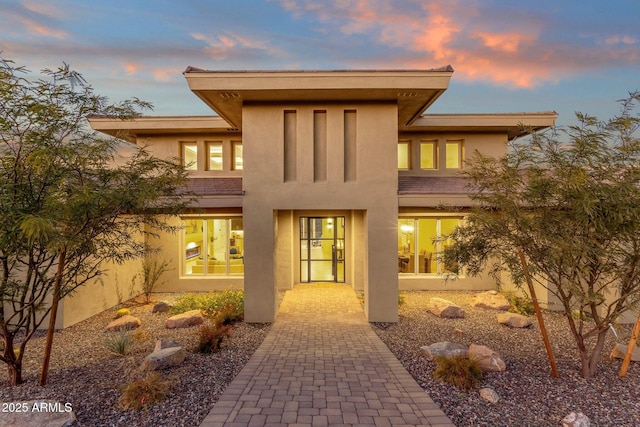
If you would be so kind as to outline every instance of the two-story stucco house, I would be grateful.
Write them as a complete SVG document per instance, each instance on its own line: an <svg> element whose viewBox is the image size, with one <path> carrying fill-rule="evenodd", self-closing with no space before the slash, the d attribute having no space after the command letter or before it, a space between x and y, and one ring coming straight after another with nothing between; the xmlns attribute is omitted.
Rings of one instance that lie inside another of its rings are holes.
<svg viewBox="0 0 640 427"><path fill-rule="evenodd" d="M191 172L192 189L198 194L198 208L174 221L183 228L181 233L161 237L162 257L173 260L174 267L160 291L207 291L239 287L245 290L245 319L250 322L273 322L277 309L278 292L303 282L342 282L364 293L365 311L369 321L397 322L398 289L488 289L494 286L492 280L466 277L444 284L448 268L440 261L441 244L432 240L449 232L463 219L464 208L470 204L459 172L474 150L498 156L506 152L508 141L523 135L523 124L534 130L554 125L556 112L504 114L428 114L429 107L446 91L453 72L451 67L428 70L318 71L208 71L188 67L184 74L191 90L217 114L206 117L143 117L128 123L93 117L92 128L111 135L127 129L130 142L147 146L157 156L179 156Z"/></svg>

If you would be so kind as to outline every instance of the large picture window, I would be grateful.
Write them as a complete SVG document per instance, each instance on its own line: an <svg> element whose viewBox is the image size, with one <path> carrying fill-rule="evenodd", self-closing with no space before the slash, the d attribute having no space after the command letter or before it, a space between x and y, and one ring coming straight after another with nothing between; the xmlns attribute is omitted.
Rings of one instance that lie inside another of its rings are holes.
<svg viewBox="0 0 640 427"><path fill-rule="evenodd" d="M447 244L446 240L442 240L443 236L449 235L462 220L458 217L426 217L422 218L399 218L398 223L398 272L414 274L444 274L454 272L455 266L445 266L442 257L442 253Z"/></svg>
<svg viewBox="0 0 640 427"><path fill-rule="evenodd" d="M183 275L232 275L244 273L244 255L243 222L242 218L221 219L215 218L196 218L183 220L184 230L184 252Z"/></svg>

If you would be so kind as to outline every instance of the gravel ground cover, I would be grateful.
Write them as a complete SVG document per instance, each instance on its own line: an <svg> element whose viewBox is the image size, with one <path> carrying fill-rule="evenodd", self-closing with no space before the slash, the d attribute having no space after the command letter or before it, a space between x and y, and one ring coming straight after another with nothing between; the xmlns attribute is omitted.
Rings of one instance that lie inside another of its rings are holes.
<svg viewBox="0 0 640 427"><path fill-rule="evenodd" d="M141 319L142 324L132 335L136 337L130 353L124 356L111 354L104 343L107 335L103 330L114 317L116 310L111 309L56 333L47 387L37 386L44 342L44 336L33 339L27 347L23 371L24 384L14 387L9 386L3 371L0 375L0 402L14 402L41 399L49 399L71 404L77 418L76 426L198 426L209 412L226 387L238 373L261 343L269 330L269 326L240 323L235 325L230 339L224 342L221 352L210 354L200 354L192 351L197 342L198 327L179 329L165 329L164 323L169 314L152 314L152 305L138 305L131 302L126 304L133 315ZM186 360L178 367L163 371L163 375L174 382L167 400L161 403L150 405L147 409L124 411L118 408L118 400L122 386L133 379L133 372L153 349L156 340L163 337L173 338L188 351ZM173 300L176 295L154 294L154 300Z"/></svg>
<svg viewBox="0 0 640 427"><path fill-rule="evenodd" d="M622 361L608 358L616 340L615 336L610 335L595 377L587 380L581 377L577 351L565 319L557 314L547 312L544 316L560 375L558 379L553 378L535 316L530 317L534 326L526 329L513 329L496 322L497 311L470 307L473 292L404 292L405 303L400 309L400 321L396 324L374 324L375 331L417 381L441 407L457 426L559 426L563 418L571 412L582 412L590 418L592 426L640 426L640 363L632 363L625 378L620 379L617 374ZM500 353L507 366L505 373L485 373L481 385L473 391L465 392L447 384L436 381L431 375L436 365L421 353L420 347L443 341L485 345ZM461 306L465 311L465 319L441 319L428 312L427 308L431 297L445 298ZM491 387L499 394L500 401L491 405L479 397L478 390L483 387ZM631 331L631 326L617 328L619 342L627 344Z"/></svg>

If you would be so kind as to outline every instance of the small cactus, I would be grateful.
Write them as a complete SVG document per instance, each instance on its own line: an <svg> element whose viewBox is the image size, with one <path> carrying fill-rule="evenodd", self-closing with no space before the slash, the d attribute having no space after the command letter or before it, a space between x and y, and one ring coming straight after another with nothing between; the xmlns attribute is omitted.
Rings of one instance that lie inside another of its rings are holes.
<svg viewBox="0 0 640 427"><path fill-rule="evenodd" d="M128 315L130 315L130 310L126 308L122 308L117 311L115 317L116 319Z"/></svg>

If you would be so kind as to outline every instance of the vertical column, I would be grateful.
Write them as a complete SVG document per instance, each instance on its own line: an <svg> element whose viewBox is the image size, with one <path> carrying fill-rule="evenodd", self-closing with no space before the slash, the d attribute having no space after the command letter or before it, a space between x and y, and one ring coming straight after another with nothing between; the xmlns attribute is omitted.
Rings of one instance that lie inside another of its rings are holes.
<svg viewBox="0 0 640 427"><path fill-rule="evenodd" d="M326 111L314 111L313 118L313 136L314 158L313 162L314 168L314 182L323 182L327 180L327 126Z"/></svg>
<svg viewBox="0 0 640 427"><path fill-rule="evenodd" d="M344 113L344 182L351 182L356 181L356 152L357 154L356 114L356 110L345 110Z"/></svg>
<svg viewBox="0 0 640 427"><path fill-rule="evenodd" d="M284 111L284 182L295 182L297 179L297 119L296 111Z"/></svg>

